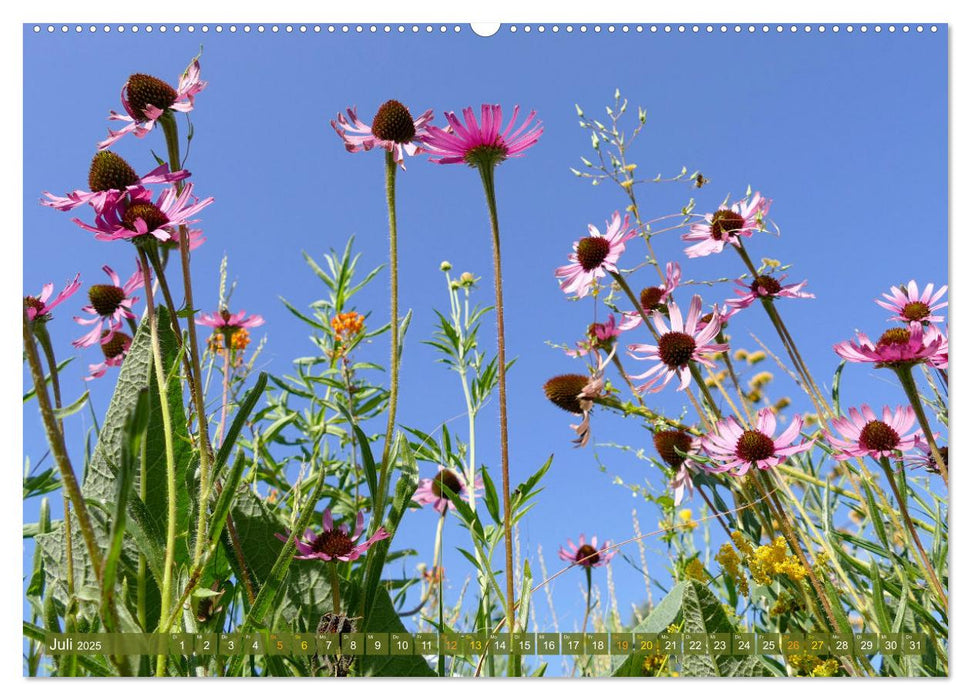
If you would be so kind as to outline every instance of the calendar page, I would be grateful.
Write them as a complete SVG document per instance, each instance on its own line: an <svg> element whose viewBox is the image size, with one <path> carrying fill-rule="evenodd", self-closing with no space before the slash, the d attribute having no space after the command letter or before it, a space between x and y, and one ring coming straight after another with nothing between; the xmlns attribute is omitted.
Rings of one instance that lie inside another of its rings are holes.
<svg viewBox="0 0 971 700"><path fill-rule="evenodd" d="M23 675L33 677L472 677L476 678L937 677L949 675L948 25L944 23L504 23L28 23L23 26Z"/></svg>

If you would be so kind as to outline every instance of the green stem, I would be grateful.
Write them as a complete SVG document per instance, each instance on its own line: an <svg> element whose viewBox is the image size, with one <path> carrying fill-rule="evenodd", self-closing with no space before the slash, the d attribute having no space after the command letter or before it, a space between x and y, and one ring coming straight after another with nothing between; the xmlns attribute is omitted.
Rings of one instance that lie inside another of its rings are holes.
<svg viewBox="0 0 971 700"><path fill-rule="evenodd" d="M720 416L720 412L695 362L689 361L689 368L693 379L698 386L707 405L708 409L716 421Z"/></svg>
<svg viewBox="0 0 971 700"><path fill-rule="evenodd" d="M392 152L388 151L385 158L385 180L389 227L390 314L391 346L389 388L386 435L381 462L381 469L377 494L372 494L376 517L372 518L372 528L376 528L383 519L384 501L391 469L389 462L397 409L399 387L400 353L398 290L398 266L396 204L396 190L395 186L397 167Z"/></svg>
<svg viewBox="0 0 971 700"><path fill-rule="evenodd" d="M444 603L443 599L444 579L443 551L444 541L444 529L445 519L448 509L442 511L437 528L433 561L433 586L436 579L438 584L438 610L439 632L443 633L445 628L444 623ZM445 677L445 655L440 652L438 659L438 671L439 677Z"/></svg>
<svg viewBox="0 0 971 700"><path fill-rule="evenodd" d="M34 333L43 351L48 367L55 408L62 409L62 401L57 364L53 349L52 343L44 322L36 325ZM63 421L58 418L58 427L63 437L64 434Z"/></svg>
<svg viewBox="0 0 971 700"><path fill-rule="evenodd" d="M200 380L201 376L191 280L189 244L189 232L187 226L180 226L179 247L186 308L189 312L186 317L190 349L189 356L192 370L187 377L197 417L200 478L200 483L195 548L193 563L197 568L205 554L208 529L208 504L211 487L211 451L208 432L208 422L205 411L205 401ZM179 151L178 127L172 112L167 111L160 120L165 137L168 152L169 170L174 171L181 169L181 159ZM178 193L182 192L183 182L177 182L176 186ZM146 297L151 294L146 287Z"/></svg>
<svg viewBox="0 0 971 700"><path fill-rule="evenodd" d="M147 582L148 576L146 556L140 552L138 559L138 565L136 585L136 615L142 630L147 632ZM147 501L148 482L147 469L147 461L148 441L142 438L140 449L139 482L139 496L143 504Z"/></svg>
<svg viewBox="0 0 971 700"><path fill-rule="evenodd" d="M500 432L503 514L503 524L505 548L506 614L509 632L516 632L515 608L515 598L511 517L508 434L505 338L500 237L495 191L494 174L495 163L480 163L478 167L486 197L492 237L497 328Z"/></svg>
<svg viewBox="0 0 971 700"><path fill-rule="evenodd" d="M64 490L74 507L75 512L96 578L100 582L102 574L102 556L98 547L89 513L74 472L59 425L48 395L44 373L34 339L33 326L46 321L30 321L24 308L23 315L23 336L24 346L47 439L55 462L59 470Z"/></svg>
<svg viewBox="0 0 971 700"><path fill-rule="evenodd" d="M592 567L588 565L583 566L586 579L586 602L585 611L580 632L581 636L585 634L592 606ZM574 674L580 667L580 658L578 655L573 672Z"/></svg>
<svg viewBox="0 0 971 700"><path fill-rule="evenodd" d="M948 609L948 599L939 579L932 567L927 554L921 542L909 513L909 509L906 500L899 490L894 473L888 458L882 457L879 461L901 510L902 517L906 525L914 545L923 564L928 577L944 607L945 613Z"/></svg>
<svg viewBox="0 0 971 700"><path fill-rule="evenodd" d="M146 253L142 249L138 248L144 279L147 315L151 338L154 366L159 395L163 427L166 462L166 483L167 517L166 542L162 584L160 620L164 621L169 618L172 600L172 585L177 529L177 517L176 470L174 452L173 428L168 401L168 379L163 363L157 325L157 317L151 283L150 269ZM160 677L165 675L166 665L166 655L158 655L156 663L156 676Z"/></svg>
<svg viewBox="0 0 971 700"><path fill-rule="evenodd" d="M924 434L933 457L939 469L946 487L949 487L948 465L941 454L936 444L933 433L923 407L919 392L912 374L912 366L893 368L913 408L918 421Z"/></svg>
<svg viewBox="0 0 971 700"><path fill-rule="evenodd" d="M340 585L340 581L338 569L338 565L336 561L332 561L328 567L330 573L333 611L335 616L339 616L341 611Z"/></svg>

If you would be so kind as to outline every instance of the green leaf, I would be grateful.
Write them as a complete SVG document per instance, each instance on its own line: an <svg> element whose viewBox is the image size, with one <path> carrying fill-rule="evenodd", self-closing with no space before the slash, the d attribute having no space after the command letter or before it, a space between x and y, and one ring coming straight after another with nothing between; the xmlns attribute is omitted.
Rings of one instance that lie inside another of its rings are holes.
<svg viewBox="0 0 971 700"><path fill-rule="evenodd" d="M80 411L86 404L89 398L89 392L85 391L78 399L71 404L58 409L54 409L54 414L57 419L62 420Z"/></svg>
<svg viewBox="0 0 971 700"><path fill-rule="evenodd" d="M418 467L407 440L401 433L396 433L395 446L392 452L399 456L400 475L395 487L395 493L389 513L382 526L390 534L387 538L374 544L368 552L360 608L363 619L363 629L368 631L371 617L374 608L386 557L401 521L410 506L412 497L418 485ZM349 603L349 609L354 609L353 605L359 602L353 597Z"/></svg>
<svg viewBox="0 0 971 700"><path fill-rule="evenodd" d="M372 452L370 448L370 443L365 433L360 428L346 407L341 404L337 406L351 427L357 439L369 491L373 503L379 498L377 493L379 486L378 473Z"/></svg>
<svg viewBox="0 0 971 700"><path fill-rule="evenodd" d="M146 461L142 468L146 475L144 487L146 512L155 519L156 530L165 531L164 515L167 511L166 463L163 426L152 350L150 330L147 321L139 327L124 361L82 488L85 497L111 502L115 495L115 474L120 463L125 437L125 421L137 403L140 391L148 388L150 399L150 414L144 449ZM193 451L187 430L181 387L179 381L170 381L167 391L175 454L177 507L178 516L175 561L178 566L189 558L188 532L191 528L191 508L190 495L195 493L190 467ZM166 376L170 376L178 361L178 347L165 306L157 308L158 337ZM141 489L140 479L136 479L136 489Z"/></svg>
<svg viewBox="0 0 971 700"><path fill-rule="evenodd" d="M295 550L295 538L301 535L309 525L315 513L314 505L320 500L325 481L325 470L318 465L318 474L309 498L305 501L306 505L287 541L280 550L257 595L239 631L246 634L256 628L265 626L267 617L275 600L283 587L284 581L292 563ZM245 657L239 655L233 658L229 676L240 676ZM259 545L266 549L271 548L275 535Z"/></svg>
<svg viewBox="0 0 971 700"><path fill-rule="evenodd" d="M682 612L684 619L683 632L711 634L720 633L733 633L737 631L728 618L722 603L703 585L695 581L687 581L683 590L682 603ZM685 676L749 677L769 675L758 656L704 655L695 656L687 655L682 658L682 671Z"/></svg>
<svg viewBox="0 0 971 700"><path fill-rule="evenodd" d="M493 520L496 524L500 524L501 517L497 492L493 481L487 470L483 465L480 472L483 480L484 488L484 500L488 511Z"/></svg>
<svg viewBox="0 0 971 700"><path fill-rule="evenodd" d="M254 385L247 393L240 404L235 416L225 435L217 454L214 470L214 479L218 477L221 470L228 460L236 441L267 385L268 375L261 371Z"/></svg>
<svg viewBox="0 0 971 700"><path fill-rule="evenodd" d="M686 584L682 582L675 585L660 603L653 608L647 618L630 631L637 633L659 633L664 631L677 620L681 612L683 590ZM640 667L643 660L643 655L632 654L616 669L613 675L618 677L639 676Z"/></svg>
<svg viewBox="0 0 971 700"><path fill-rule="evenodd" d="M138 394L134 408L126 420L119 469L116 475L115 492L108 544L103 566L101 587L102 616L108 630L114 632L122 631L118 628L118 611L115 598L116 578L125 537L127 504L134 482L142 445L148 427L149 417L149 398L147 388Z"/></svg>

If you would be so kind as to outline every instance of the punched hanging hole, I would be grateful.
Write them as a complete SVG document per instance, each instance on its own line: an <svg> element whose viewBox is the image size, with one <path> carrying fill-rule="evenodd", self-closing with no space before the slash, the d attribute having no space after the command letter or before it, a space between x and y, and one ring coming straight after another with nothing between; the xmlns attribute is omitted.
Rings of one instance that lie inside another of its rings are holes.
<svg viewBox="0 0 971 700"><path fill-rule="evenodd" d="M501 23L487 23L482 22L478 23L472 23L470 26L473 32L480 37L489 37L497 33L501 27Z"/></svg>

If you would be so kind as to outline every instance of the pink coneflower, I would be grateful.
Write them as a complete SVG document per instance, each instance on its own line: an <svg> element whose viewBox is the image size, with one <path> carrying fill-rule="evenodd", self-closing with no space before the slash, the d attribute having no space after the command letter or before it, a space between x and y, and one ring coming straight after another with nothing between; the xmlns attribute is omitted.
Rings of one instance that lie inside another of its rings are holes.
<svg viewBox="0 0 971 700"><path fill-rule="evenodd" d="M614 338L619 337L621 330L613 314L609 314L606 322L602 323L594 322L588 327L586 339L576 342L576 349L565 349L566 354L572 357L583 357L593 350L599 349L609 351L612 346Z"/></svg>
<svg viewBox="0 0 971 700"><path fill-rule="evenodd" d="M918 440L918 433L913 433L904 437L904 433L912 427L915 421L915 414L911 406L898 406L894 412L887 405L883 408L881 421L876 415L869 405L864 404L860 409L850 408L849 417L840 417L832 420L832 426L843 438L831 434L827 435L829 443L838 451L835 457L841 461L869 455L875 459L897 456L901 452L905 452L914 448Z"/></svg>
<svg viewBox="0 0 971 700"><path fill-rule="evenodd" d="M754 429L744 429L732 415L716 423L712 432L702 438L702 446L711 458L722 465L711 469L717 472L732 470L734 475L742 476L753 467L764 470L782 463L791 455L810 449L813 443L807 441L796 445L792 444L798 437L803 424L801 416L796 416L785 431L775 438L776 418L772 408L763 408L758 412Z"/></svg>
<svg viewBox="0 0 971 700"><path fill-rule="evenodd" d="M466 479L459 473L442 467L434 478L422 479L412 499L422 505L431 504L439 513L443 513L447 510L454 510L455 506L443 490L443 486L465 501L469 501L469 491ZM474 489L477 495L484 487L481 477L476 477Z"/></svg>
<svg viewBox="0 0 971 700"><path fill-rule="evenodd" d="M593 536L588 544L585 539L585 535L581 533L577 545L571 540L567 539L567 547L559 547L559 559L587 568L604 566L615 556L616 552L610 548L611 544L609 540L605 541L602 545L598 545L598 536Z"/></svg>
<svg viewBox="0 0 971 700"><path fill-rule="evenodd" d="M753 233L762 229L772 201L763 197L757 191L751 197L732 204L730 208L722 208L713 213L705 214L703 223L692 224L688 233L682 235L682 241L699 241L685 249L685 253L692 258L705 256L722 251L726 242L739 246L739 236L751 237Z"/></svg>
<svg viewBox="0 0 971 700"><path fill-rule="evenodd" d="M244 309L234 314L225 309L218 311L220 312L209 314L201 313L197 322L201 325L213 328L223 332L231 333L236 330L242 328L251 328L260 326L264 324L264 318L258 314L254 314L247 317Z"/></svg>
<svg viewBox="0 0 971 700"><path fill-rule="evenodd" d="M165 189L153 204L149 190L138 189L130 193L130 200L97 214L93 227L76 218L72 220L85 230L95 233L95 238L99 240L130 240L146 236L151 236L162 242L177 241L179 226L189 226L199 220L193 218L203 209L214 201L213 197L200 200L192 194L194 184L190 183L185 186L180 194L174 186Z"/></svg>
<svg viewBox="0 0 971 700"><path fill-rule="evenodd" d="M157 122L168 110L187 113L194 109L194 96L206 88L207 82L200 80L200 65L198 60L194 60L187 68L180 78L177 90L161 79L150 75L137 73L130 76L121 90L121 101L126 114L110 111L109 121L121 121L126 123L124 127L117 131L109 130L109 137L98 144L99 149L106 149L128 133L134 133L136 137L142 138L152 130Z"/></svg>
<svg viewBox="0 0 971 700"><path fill-rule="evenodd" d="M42 193L48 198L40 203L61 211L68 211L84 204L90 204L99 215L105 209L113 206L130 192L152 184L174 183L188 178L191 174L185 170L180 170L174 173L170 172L168 164L164 163L140 178L133 168L123 159L110 151L104 150L95 154L90 167L88 181L90 191L76 190L63 197L59 197L49 192Z"/></svg>
<svg viewBox="0 0 971 700"><path fill-rule="evenodd" d="M417 119L413 119L407 107L397 100L389 100L381 105L374 117L371 125L366 124L358 118L356 108L347 108L347 117L339 113L336 120L330 123L344 143L346 150L352 153L379 148L391 152L396 163L404 170L404 155L414 156L423 152L422 142L428 136L428 127L433 118L433 113L430 109L421 114Z"/></svg>
<svg viewBox="0 0 971 700"><path fill-rule="evenodd" d="M297 550L294 558L301 560L341 561L346 562L357 560L376 542L388 538L390 534L380 526L373 536L359 544L355 544L360 538L363 532L364 515L361 511L357 514L355 531L351 536L344 525L334 526L331 509L324 510L322 521L322 531L317 535L308 527L302 538L298 537L295 542ZM289 539L289 533L281 534L277 532L276 537L284 542Z"/></svg>
<svg viewBox="0 0 971 700"><path fill-rule="evenodd" d="M918 324L912 324L909 328L903 327L892 328L883 333L875 344L864 334L857 331L857 341L844 341L833 346L835 352L846 360L854 362L874 362L876 367L903 367L920 363L938 354L944 342L943 336L932 327L925 330Z"/></svg>
<svg viewBox="0 0 971 700"><path fill-rule="evenodd" d="M683 319L677 304L672 301L667 305L671 326L669 330L663 314L656 310L653 315L653 322L660 336L657 345L633 344L628 346L629 354L637 360L657 361L657 365L643 374L632 376L631 379L650 379L636 389L642 393L646 391L655 392L662 390L677 374L680 378L679 390L685 389L691 381L690 362L697 362L708 367L714 366L707 356L728 350L728 344L711 343L721 329L721 319L717 314L700 330L698 326L701 315L702 301L700 295L694 295L690 306L687 321ZM635 353L647 353L641 357Z"/></svg>
<svg viewBox="0 0 971 700"><path fill-rule="evenodd" d="M24 303L29 321L35 321L45 322L51 320L51 311L60 304L75 293L81 287L79 272L52 301L48 302L53 292L53 283L45 283L39 296L24 296Z"/></svg>
<svg viewBox="0 0 971 700"><path fill-rule="evenodd" d="M560 286L563 292L576 295L581 298L589 293L595 280L603 277L609 272L617 272L617 263L626 248L626 242L637 234L630 228L628 215L621 219L619 212L615 211L603 234L592 224L588 226L589 235L573 243L573 252L568 257L570 264L556 268L555 276L561 279Z"/></svg>
<svg viewBox="0 0 971 700"><path fill-rule="evenodd" d="M436 126L428 126L423 146L429 152L431 161L442 164L465 163L474 166L494 166L507 158L521 157L525 151L537 143L544 130L540 121L533 122L536 112L530 112L523 123L514 132L513 128L519 113L519 105L515 106L506 128L502 130L502 107L497 104L481 104L480 121L476 120L473 108L469 106L462 111L464 123L451 111L444 114L449 128L443 129Z"/></svg>
<svg viewBox="0 0 971 700"><path fill-rule="evenodd" d="M92 327L89 333L73 341L72 345L77 348L88 347L100 341L102 345L111 342L116 331L121 328L124 319L135 319L131 306L139 300L131 295L135 290L144 286L143 272L139 263L135 271L123 286L120 286L120 279L113 269L106 265L102 268L113 284L92 285L88 291L90 305L83 307L82 312L89 314L89 318L74 317L75 321L81 325ZM103 330L107 323L107 331Z"/></svg>
<svg viewBox="0 0 971 700"><path fill-rule="evenodd" d="M650 314L662 307L680 283L681 275L681 268L677 263L667 262L665 269L665 281L663 285L644 288L640 291L639 300L641 307L646 314ZM620 331L627 331L640 325L642 321L642 315L636 310L622 313L623 320L620 325Z"/></svg>
<svg viewBox="0 0 971 700"><path fill-rule="evenodd" d="M933 283L928 283L921 294L915 280L911 280L906 286L892 287L890 293L882 295L887 301L875 300L878 305L894 313L890 319L910 323L929 324L943 322L944 317L933 313L948 306L948 301L939 301L947 291L947 285L942 286L935 293Z"/></svg>
<svg viewBox="0 0 971 700"><path fill-rule="evenodd" d="M101 377L106 373L108 368L121 366L132 343L132 338L123 332L113 331L110 340L101 343L100 347L104 356L104 362L89 365L89 375L85 378L86 382Z"/></svg>
<svg viewBox="0 0 971 700"><path fill-rule="evenodd" d="M726 300L727 306L739 310L749 307L756 299L773 298L815 298L814 294L800 291L809 281L783 286L781 283L785 277L777 279L769 275L759 275L749 284L743 279L735 280L738 287L736 291L737 297Z"/></svg>

